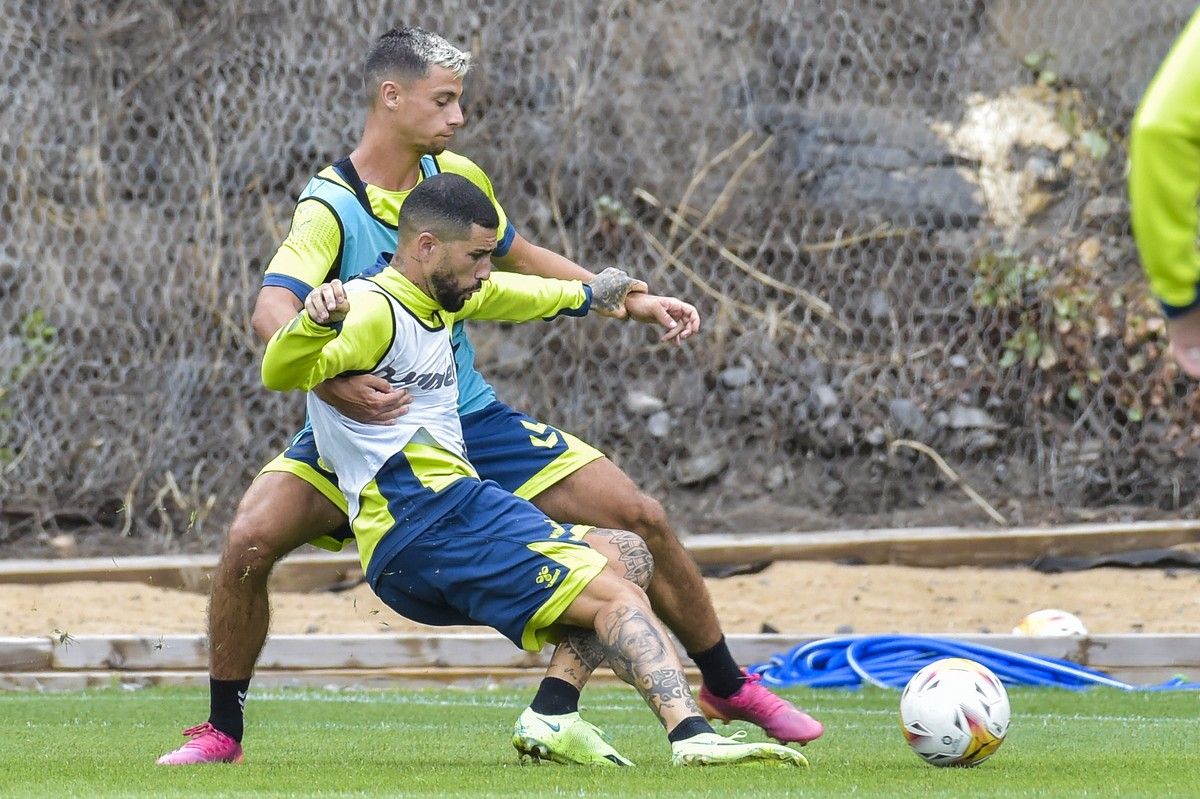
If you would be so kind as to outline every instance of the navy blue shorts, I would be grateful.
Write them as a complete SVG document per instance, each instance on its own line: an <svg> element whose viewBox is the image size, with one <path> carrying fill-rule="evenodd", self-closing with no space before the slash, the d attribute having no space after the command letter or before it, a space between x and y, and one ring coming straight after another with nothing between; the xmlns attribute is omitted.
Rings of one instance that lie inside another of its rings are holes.
<svg viewBox="0 0 1200 799"><path fill-rule="evenodd" d="M482 482L451 512L415 538L384 566L374 587L380 598L400 615L420 623L439 626L484 625L497 630L525 650L535 652L560 638L559 617L606 565L608 560L582 540L593 527L557 524L531 504L491 482Z"/></svg>

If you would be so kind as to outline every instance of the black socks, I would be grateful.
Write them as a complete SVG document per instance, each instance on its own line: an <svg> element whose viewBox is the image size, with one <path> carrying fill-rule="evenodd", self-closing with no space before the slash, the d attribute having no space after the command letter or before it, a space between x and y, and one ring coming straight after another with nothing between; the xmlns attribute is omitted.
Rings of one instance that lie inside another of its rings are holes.
<svg viewBox="0 0 1200 799"><path fill-rule="evenodd" d="M705 733L712 733L715 731L705 718L701 716L692 716L685 719L668 733L668 738L671 743L675 743Z"/></svg>
<svg viewBox="0 0 1200 799"><path fill-rule="evenodd" d="M718 643L709 649L698 653L689 653L689 657L695 662L701 673L704 684L712 693L721 698L728 698L738 691L745 682L745 676L730 652L723 635Z"/></svg>
<svg viewBox="0 0 1200 799"><path fill-rule="evenodd" d="M536 713L543 715L562 715L577 712L580 695L579 689L564 680L552 677L546 677L542 681L529 707Z"/></svg>
<svg viewBox="0 0 1200 799"><path fill-rule="evenodd" d="M240 743L243 735L244 727L244 704L251 679L235 680L219 680L210 677L210 713L209 722L214 727Z"/></svg>

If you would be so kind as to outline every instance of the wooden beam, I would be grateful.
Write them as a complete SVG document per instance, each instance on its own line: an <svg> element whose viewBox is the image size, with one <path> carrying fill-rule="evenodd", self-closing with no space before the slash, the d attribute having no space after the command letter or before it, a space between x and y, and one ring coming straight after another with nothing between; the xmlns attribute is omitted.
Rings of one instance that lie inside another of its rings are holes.
<svg viewBox="0 0 1200 799"><path fill-rule="evenodd" d="M0 674L11 671L39 671L53 668L52 641L47 637L0 637Z"/></svg>
<svg viewBox="0 0 1200 799"><path fill-rule="evenodd" d="M890 564L931 567L962 566L994 566L1027 563L1045 555L1097 555L1138 549L1167 547L1200 541L1200 521L1164 521L1117 524L1092 524L1042 528L1007 528L991 530L956 528L924 528L795 533L711 534L689 538L684 545L701 565L719 565L774 560L850 560L865 564Z"/></svg>
<svg viewBox="0 0 1200 799"><path fill-rule="evenodd" d="M82 581L97 582L137 582L159 587L205 593L209 591L211 574L217 565L217 555L161 555L155 556L12 560L0 562L0 583L41 584ZM291 555L276 565L271 576L271 588L278 591L308 591L326 588L359 578L362 573L357 551L341 553L306 553Z"/></svg>
<svg viewBox="0 0 1200 799"><path fill-rule="evenodd" d="M770 560L850 560L861 563L937 567L968 565L993 566L1027 563L1043 555L1103 554L1146 548L1159 548L1200 541L1200 520L1014 528L976 529L951 527L698 535L683 541L690 553L701 565L725 565ZM207 593L217 555L168 555L156 556L46 560L12 560L0 562L0 583L42 584L75 581L126 581ZM362 577L358 556L354 551L339 553L302 553L281 560L272 573L272 589L286 591L309 591L344 583Z"/></svg>

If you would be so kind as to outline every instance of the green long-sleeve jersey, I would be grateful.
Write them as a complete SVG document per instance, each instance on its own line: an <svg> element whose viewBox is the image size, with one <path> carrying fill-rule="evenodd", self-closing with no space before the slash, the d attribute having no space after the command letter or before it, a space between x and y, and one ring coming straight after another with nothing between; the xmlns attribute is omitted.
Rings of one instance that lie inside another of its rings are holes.
<svg viewBox="0 0 1200 799"><path fill-rule="evenodd" d="M1129 187L1134 237L1152 290L1169 318L1200 306L1200 250L1197 245L1199 215L1196 201L1200 198L1200 12L1196 13L1187 25L1150 84L1133 121L1130 143L1130 168Z"/></svg>

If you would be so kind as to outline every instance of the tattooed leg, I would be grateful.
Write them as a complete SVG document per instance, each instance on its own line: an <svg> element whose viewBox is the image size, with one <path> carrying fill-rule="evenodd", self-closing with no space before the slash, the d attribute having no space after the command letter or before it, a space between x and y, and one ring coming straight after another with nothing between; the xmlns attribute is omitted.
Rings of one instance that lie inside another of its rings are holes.
<svg viewBox="0 0 1200 799"><path fill-rule="evenodd" d="M686 681L677 652L661 622L654 615L647 596L643 590L617 575L611 568L607 568L592 581L559 618L562 623L594 629L601 652L616 674L637 689L668 731L673 730L686 719L703 717Z"/></svg>
<svg viewBox="0 0 1200 799"><path fill-rule="evenodd" d="M614 573L644 589L649 585L653 570L653 559L643 539L629 531L598 529L588 533L585 539L591 547L607 557L610 568ZM604 655L593 631L575 628L558 645L553 655L545 676L561 679L581 690L592 674L604 661Z"/></svg>
<svg viewBox="0 0 1200 799"><path fill-rule="evenodd" d="M636 688L667 730L672 730L686 718L703 717L686 681L679 658L662 625L653 615L648 600L632 603L623 597L610 602L596 617L596 634L600 649L617 675Z"/></svg>

